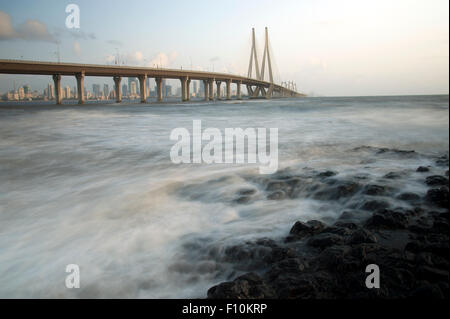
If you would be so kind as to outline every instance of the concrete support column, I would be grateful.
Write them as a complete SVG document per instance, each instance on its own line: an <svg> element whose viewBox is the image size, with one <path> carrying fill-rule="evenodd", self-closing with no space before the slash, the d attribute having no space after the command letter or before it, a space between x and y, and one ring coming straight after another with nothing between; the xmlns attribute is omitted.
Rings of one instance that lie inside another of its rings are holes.
<svg viewBox="0 0 450 319"><path fill-rule="evenodd" d="M241 89L242 81L238 81L237 84L237 99L240 100L242 99Z"/></svg>
<svg viewBox="0 0 450 319"><path fill-rule="evenodd" d="M115 85L115 89L116 101L117 103L121 103L122 99L121 84L121 77L119 76L114 76L113 78Z"/></svg>
<svg viewBox="0 0 450 319"><path fill-rule="evenodd" d="M221 81L216 81L217 88L216 90L217 100L220 100L221 98Z"/></svg>
<svg viewBox="0 0 450 319"><path fill-rule="evenodd" d="M55 90L55 94L56 104L58 105L62 104L61 86L61 76L62 75L58 74L53 75L53 77Z"/></svg>
<svg viewBox="0 0 450 319"><path fill-rule="evenodd" d="M180 77L181 85L181 99L182 101L186 101L187 99L187 77L182 77L181 79Z"/></svg>
<svg viewBox="0 0 450 319"><path fill-rule="evenodd" d="M226 98L227 100L231 100L231 80L227 80L226 83Z"/></svg>
<svg viewBox="0 0 450 319"><path fill-rule="evenodd" d="M141 75L137 78L139 79L140 89L140 95L141 103L146 103L146 83L147 75Z"/></svg>
<svg viewBox="0 0 450 319"><path fill-rule="evenodd" d="M155 81L157 86L156 90L157 88L157 100L158 102L162 102L162 78L155 78Z"/></svg>
<svg viewBox="0 0 450 319"><path fill-rule="evenodd" d="M207 80L203 80L204 88L204 97L205 101L208 101L209 99L209 81Z"/></svg>
<svg viewBox="0 0 450 319"><path fill-rule="evenodd" d="M190 99L190 87L191 79L188 79L186 83L186 100L189 101Z"/></svg>
<svg viewBox="0 0 450 319"><path fill-rule="evenodd" d="M76 74L77 86L77 92L78 100L78 104L84 104L84 72L83 72Z"/></svg>
<svg viewBox="0 0 450 319"><path fill-rule="evenodd" d="M214 100L214 79L210 79L209 82L209 98L210 100Z"/></svg>

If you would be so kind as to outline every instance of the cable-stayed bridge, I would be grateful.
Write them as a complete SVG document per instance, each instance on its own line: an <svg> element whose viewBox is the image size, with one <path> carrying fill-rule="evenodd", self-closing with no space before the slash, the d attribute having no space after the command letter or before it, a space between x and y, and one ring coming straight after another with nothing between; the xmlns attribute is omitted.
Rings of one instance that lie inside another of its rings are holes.
<svg viewBox="0 0 450 319"><path fill-rule="evenodd" d="M15 60L0 60L0 73L7 74L24 74L47 75L52 76L54 83L56 104L62 104L61 81L61 76L74 76L77 81L77 95L79 104L83 104L85 100L84 93L84 80L86 76L107 77L113 77L115 85L115 95L117 103L122 101L121 82L123 77L139 78L139 85L140 99L142 103L147 103L146 84L148 78L154 78L156 83L157 99L158 103L163 100L162 83L163 79L178 79L181 83L181 101L190 101L190 81L195 80L203 81L204 93L204 99L208 101L221 98L222 87L225 83L225 95L227 100L232 100L231 86L236 84L236 99L242 99L241 86L246 85L249 98L299 97L306 95L297 92L294 86L288 86L283 83L277 84L273 81L271 58L269 51L268 32L266 27L264 52L261 68L258 63L258 57L255 42L254 28L252 32L252 46L248 73L248 77L223 73L176 69L139 67L110 65L44 62ZM268 70L268 80L265 79L266 62ZM254 68L256 74L254 78L252 74Z"/></svg>

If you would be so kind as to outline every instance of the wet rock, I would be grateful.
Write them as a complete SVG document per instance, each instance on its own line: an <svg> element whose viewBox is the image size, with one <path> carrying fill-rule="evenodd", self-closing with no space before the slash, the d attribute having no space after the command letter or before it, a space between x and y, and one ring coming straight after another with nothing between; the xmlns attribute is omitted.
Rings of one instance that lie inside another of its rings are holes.
<svg viewBox="0 0 450 319"><path fill-rule="evenodd" d="M213 287L208 290L207 295L209 299L260 299L275 298L275 294L273 290L268 286L263 281L257 274L252 273L248 273L235 279L234 281L222 283Z"/></svg>
<svg viewBox="0 0 450 319"><path fill-rule="evenodd" d="M349 197L357 193L360 189L360 184L355 182L349 181L345 181L343 182L339 182L335 185L324 190L317 192L314 196L315 199L326 200L337 200L343 198Z"/></svg>
<svg viewBox="0 0 450 319"><path fill-rule="evenodd" d="M281 200L286 198L287 196L285 192L281 190L279 190L272 193L267 196L267 199L272 200Z"/></svg>
<svg viewBox="0 0 450 319"><path fill-rule="evenodd" d="M418 277L418 278L432 282L441 281L449 281L449 271L436 268L435 268L428 266L421 266L417 269L416 273Z"/></svg>
<svg viewBox="0 0 450 319"><path fill-rule="evenodd" d="M309 266L307 262L299 258L289 258L280 261L274 264L269 271L265 274L265 278L267 278L270 282L278 278L283 274L288 273L294 274L298 274L306 270Z"/></svg>
<svg viewBox="0 0 450 319"><path fill-rule="evenodd" d="M266 191L272 191L285 190L290 188L289 184L288 184L284 181L271 181L267 184L266 189Z"/></svg>
<svg viewBox="0 0 450 319"><path fill-rule="evenodd" d="M436 164L439 166L448 166L449 164L449 159L447 155L444 155L440 157L436 160Z"/></svg>
<svg viewBox="0 0 450 319"><path fill-rule="evenodd" d="M256 193L256 189L248 188L243 189L239 190L237 194L242 196L246 196L255 194Z"/></svg>
<svg viewBox="0 0 450 319"><path fill-rule="evenodd" d="M322 172L317 175L320 177L329 177L337 175L337 172L329 171L324 171L326 172Z"/></svg>
<svg viewBox="0 0 450 319"><path fill-rule="evenodd" d="M434 175L426 178L425 183L429 186L447 186L447 188L449 184L449 180L446 177L438 175Z"/></svg>
<svg viewBox="0 0 450 319"><path fill-rule="evenodd" d="M411 292L410 297L414 298L423 299L441 299L445 298L439 286L435 284L431 284L427 282L423 282L425 283L420 284L420 286L416 288Z"/></svg>
<svg viewBox="0 0 450 319"><path fill-rule="evenodd" d="M386 209L376 212L366 221L365 226L369 228L376 228L397 229L405 229L408 225L408 219L406 215L402 213Z"/></svg>
<svg viewBox="0 0 450 319"><path fill-rule="evenodd" d="M233 201L238 204L249 204L247 203L251 202L252 198L249 196L241 196Z"/></svg>
<svg viewBox="0 0 450 319"><path fill-rule="evenodd" d="M350 246L346 245L335 245L337 246L333 246L325 248L320 254L318 258L320 264L324 266L325 267L336 267L336 266L344 263L344 259L350 254L351 250L352 250Z"/></svg>
<svg viewBox="0 0 450 319"><path fill-rule="evenodd" d="M373 243L377 243L377 239L375 235L371 232L365 229L359 229L355 231L354 231L348 241L348 243L354 245L354 244Z"/></svg>
<svg viewBox="0 0 450 319"><path fill-rule="evenodd" d="M374 211L387 208L391 205L389 203L383 200L368 200L370 201L366 201L361 207L361 209L369 211Z"/></svg>
<svg viewBox="0 0 450 319"><path fill-rule="evenodd" d="M363 190L363 194L375 196L381 196L386 194L387 192L387 187L378 185L368 184L370 185L366 185Z"/></svg>
<svg viewBox="0 0 450 319"><path fill-rule="evenodd" d="M224 251L224 261L234 263L240 266L241 269L252 270L259 269L265 267L269 264L290 257L294 255L292 249L279 246L274 240L263 238L253 242L247 242L243 244L227 247Z"/></svg>
<svg viewBox="0 0 450 319"><path fill-rule="evenodd" d="M403 193L398 196L397 195L397 199L410 202L416 202L420 200L420 196L414 193L408 192L404 192L406 193Z"/></svg>
<svg viewBox="0 0 450 319"><path fill-rule="evenodd" d="M339 226L333 225L334 226L327 227L320 233L329 233L336 234L342 236L349 236L352 232L352 230L346 227Z"/></svg>
<svg viewBox="0 0 450 319"><path fill-rule="evenodd" d="M402 175L402 174L395 172L390 172L382 177L385 177L383 178L390 179L397 179L403 176Z"/></svg>
<svg viewBox="0 0 450 319"><path fill-rule="evenodd" d="M339 227L345 227L345 228L353 230L358 228L358 226L357 224L353 222L339 221L335 223L334 226ZM344 211L343 215L345 213Z"/></svg>
<svg viewBox="0 0 450 319"><path fill-rule="evenodd" d="M320 249L324 249L331 246L339 244L341 244L344 242L344 238L341 236L336 234L330 233L322 233L313 236L308 240L307 244L310 246L315 247Z"/></svg>
<svg viewBox="0 0 450 319"><path fill-rule="evenodd" d="M305 223L300 221L296 222L291 229L290 232L289 236L285 240L286 242L290 242L295 241L314 234L318 233L323 230L326 226L325 224L319 221L315 220L311 220Z"/></svg>
<svg viewBox="0 0 450 319"><path fill-rule="evenodd" d="M416 171L419 172L428 172L431 170L427 167L421 166L419 166Z"/></svg>
<svg viewBox="0 0 450 319"><path fill-rule="evenodd" d="M448 208L449 202L449 188L445 186L443 186L443 187L431 189L427 192L426 196L426 200L431 203L437 206L444 208Z"/></svg>

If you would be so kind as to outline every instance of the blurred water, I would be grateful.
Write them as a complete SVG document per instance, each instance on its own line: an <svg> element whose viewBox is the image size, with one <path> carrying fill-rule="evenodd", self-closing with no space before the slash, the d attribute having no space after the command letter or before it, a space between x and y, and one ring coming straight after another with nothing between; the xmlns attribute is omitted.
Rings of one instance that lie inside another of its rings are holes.
<svg viewBox="0 0 450 319"><path fill-rule="evenodd" d="M412 96L406 97L309 98L299 99L239 101L183 104L171 103L155 105L123 104L72 106L16 104L11 106L0 105L0 297L55 297L170 298L205 297L208 288L225 278L213 260L199 259L194 242L221 246L263 236L277 237L285 235L295 220L336 218L341 211L334 205L327 206L311 199L269 201L263 198L248 205L235 205L232 200L238 190L250 186L248 176L258 176L257 165L237 165L173 164L168 156L174 142L169 139L171 129L184 127L191 131L193 119L202 120L202 128L215 127L222 130L227 127L277 127L279 131L279 155L280 169L287 167L306 167L339 171L341 175L365 173L370 165L371 174L382 176L389 171L433 164L429 157L449 152L449 96ZM373 159L370 152L351 152L356 146L386 147L418 151L421 156L406 160L385 156ZM81 289L65 289L66 264L79 264L81 271ZM412 176L403 188L421 192L426 191Z"/></svg>

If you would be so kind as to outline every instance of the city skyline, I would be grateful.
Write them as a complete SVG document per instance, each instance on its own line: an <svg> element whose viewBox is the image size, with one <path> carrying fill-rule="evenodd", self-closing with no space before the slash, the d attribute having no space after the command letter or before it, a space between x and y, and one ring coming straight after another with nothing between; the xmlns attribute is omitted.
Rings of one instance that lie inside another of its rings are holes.
<svg viewBox="0 0 450 319"><path fill-rule="evenodd" d="M448 94L448 2L437 0L430 2L414 0L368 2L350 0L337 3L330 1L285 1L282 5L265 1L240 3L233 1L227 5L235 10L228 10L216 3L204 2L187 3L172 1L160 5L139 1L128 3L114 1L105 6L105 2L76 1L80 8L81 29L67 29L64 24L66 18L65 3L23 1L19 3L2 3L0 7L0 58L32 60L57 61L59 56L60 62L112 64L116 62L139 66L180 68L246 74L250 52L250 29L255 26L259 44L261 44L264 27L269 26L272 52L276 66L275 82L294 80L300 91L322 95L385 95L408 94ZM0 75L0 93L11 90L12 81L33 87L44 87L50 78L43 76L20 76ZM97 83L113 85L112 79L89 78L85 81L87 86ZM75 86L75 80L63 77L62 86ZM262 54L261 45L257 50Z"/></svg>

